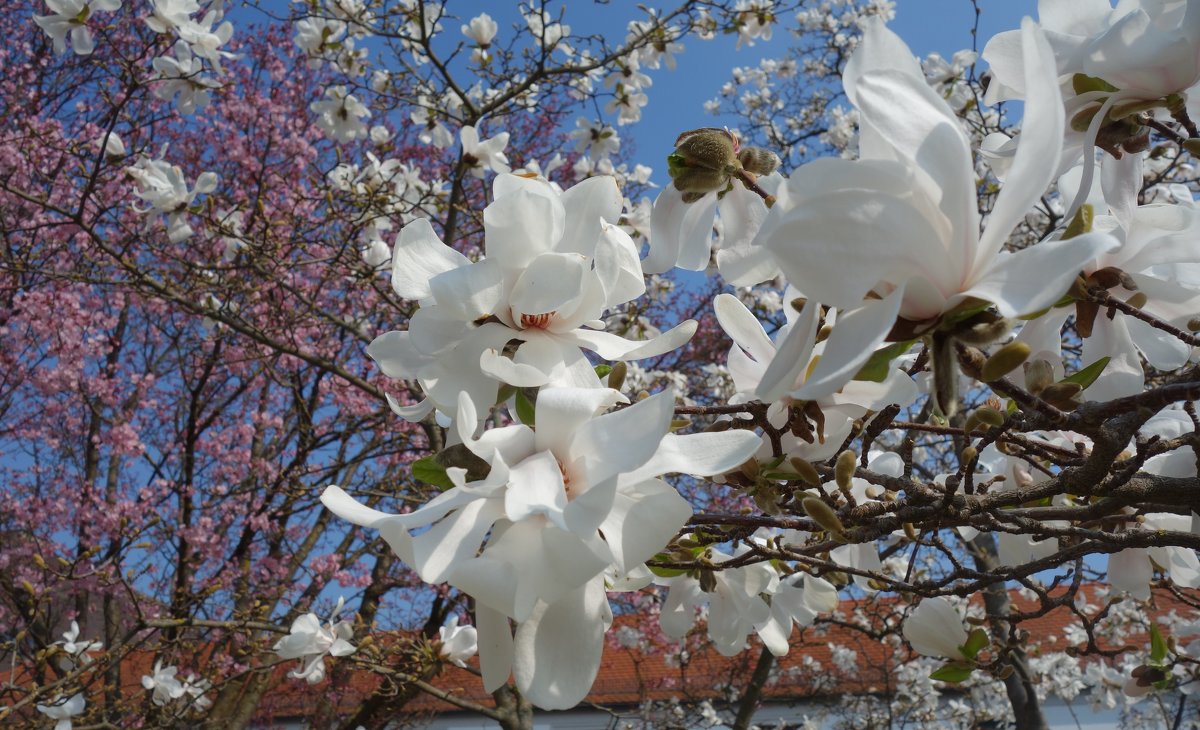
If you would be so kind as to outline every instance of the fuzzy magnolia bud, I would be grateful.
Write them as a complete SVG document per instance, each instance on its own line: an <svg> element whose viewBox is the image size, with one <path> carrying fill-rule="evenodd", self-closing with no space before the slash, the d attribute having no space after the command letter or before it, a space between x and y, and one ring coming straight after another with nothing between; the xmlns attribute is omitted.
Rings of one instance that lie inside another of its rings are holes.
<svg viewBox="0 0 1200 730"><path fill-rule="evenodd" d="M715 128L703 128L682 133L676 140L676 149L668 158L668 172L676 188L684 193L684 202L693 202L708 193L723 190L729 185L730 177L738 168L740 164L737 159L738 145L736 138L727 130Z"/></svg>
<svg viewBox="0 0 1200 730"><path fill-rule="evenodd" d="M840 490L847 491L851 488L851 484L856 468L857 456L854 451L848 449L840 453L835 464L835 480Z"/></svg>
<svg viewBox="0 0 1200 730"><path fill-rule="evenodd" d="M756 175L768 175L775 171L780 165L780 159L774 152L758 147L746 147L739 152L738 159L744 169Z"/></svg>
<svg viewBox="0 0 1200 730"><path fill-rule="evenodd" d="M1032 351L1030 346L1025 342L1017 340L1002 347L989 357L984 363L981 369L980 379L985 382L996 381L1023 364L1029 357Z"/></svg>
<svg viewBox="0 0 1200 730"><path fill-rule="evenodd" d="M845 541L845 529L833 508L817 497L809 497L802 500L802 506L806 514L816 523L840 541Z"/></svg>
<svg viewBox="0 0 1200 730"><path fill-rule="evenodd" d="M612 366L608 375L607 382L608 387L615 390L621 390L627 375L627 364L623 361L619 361Z"/></svg>
<svg viewBox="0 0 1200 730"><path fill-rule="evenodd" d="M1024 367L1026 388L1035 395L1040 393L1054 382L1054 370L1050 362L1044 359L1039 359L1025 363Z"/></svg>
<svg viewBox="0 0 1200 730"><path fill-rule="evenodd" d="M1006 417L996 409L986 406L975 409L972 415L979 423L991 427L997 427L1003 425Z"/></svg>
<svg viewBox="0 0 1200 730"><path fill-rule="evenodd" d="M802 482L813 487L818 487L823 483L820 475L812 464L807 461L796 457L789 459L789 463L796 472Z"/></svg>

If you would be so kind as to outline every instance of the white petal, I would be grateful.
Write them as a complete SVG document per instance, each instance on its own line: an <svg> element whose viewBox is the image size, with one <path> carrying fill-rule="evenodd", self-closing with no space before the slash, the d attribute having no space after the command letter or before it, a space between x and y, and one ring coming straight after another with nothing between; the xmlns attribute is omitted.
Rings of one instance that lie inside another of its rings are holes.
<svg viewBox="0 0 1200 730"><path fill-rule="evenodd" d="M654 479L645 481L618 491L608 515L599 527L611 550L619 573L626 573L650 558L663 548L692 515L692 507L677 491L662 481Z"/></svg>
<svg viewBox="0 0 1200 730"><path fill-rule="evenodd" d="M682 435L668 434L663 437L653 457L638 470L623 477L623 483L633 483L671 473L691 474L697 476L711 476L729 471L739 466L756 453L762 442L761 438L755 431L736 429L716 433L708 432Z"/></svg>
<svg viewBox="0 0 1200 730"><path fill-rule="evenodd" d="M507 616L483 604L476 604L475 617L479 646L480 665L485 692L492 692L504 685L508 680L511 670L514 650L512 633Z"/></svg>
<svg viewBox="0 0 1200 730"><path fill-rule="evenodd" d="M632 341L607 332L578 329L563 336L579 346L593 351L608 360L636 360L661 355L674 350L686 343L696 331L698 325L695 320L686 320L675 327L653 338L643 341Z"/></svg>
<svg viewBox="0 0 1200 730"><path fill-rule="evenodd" d="M1142 548L1130 548L1108 555L1108 578L1111 585L1115 590L1127 592L1139 600L1149 600L1151 594L1149 584L1153 577L1153 569L1146 550Z"/></svg>
<svg viewBox="0 0 1200 730"><path fill-rule="evenodd" d="M561 254L552 252L539 255L530 262L514 284L509 296L514 322L518 321L522 315L535 315L549 313L562 309L578 297L583 288L584 260L578 254Z"/></svg>
<svg viewBox="0 0 1200 730"><path fill-rule="evenodd" d="M714 301L714 308L718 322L725 331L735 342L758 362L764 364L768 363L774 358L776 349L761 324L737 297L727 293L718 295Z"/></svg>
<svg viewBox="0 0 1200 730"><path fill-rule="evenodd" d="M539 604L529 619L518 626L515 638L513 673L518 689L536 706L551 710L571 709L585 698L598 672L604 645L604 635L613 620L602 580L593 580L551 605Z"/></svg>
<svg viewBox="0 0 1200 730"><path fill-rule="evenodd" d="M405 299L418 300L432 296L429 283L436 275L470 264L469 260L459 252L445 245L436 234L427 219L418 218L402 228L396 240L392 258L392 287L397 294Z"/></svg>
<svg viewBox="0 0 1200 730"><path fill-rule="evenodd" d="M539 514L544 515L561 528L566 529L562 513L567 503L562 471L554 455L547 451L541 451L517 464L511 469L509 486L505 494L505 511L508 519L517 522Z"/></svg>
<svg viewBox="0 0 1200 730"><path fill-rule="evenodd" d="M815 301L809 300L804 307L799 319L790 328L782 340L777 344L778 350L763 374L755 394L757 398L765 402L773 402L780 399L794 388L796 383L809 366L818 326L820 305Z"/></svg>
<svg viewBox="0 0 1200 730"><path fill-rule="evenodd" d="M493 201L484 211L485 236L488 257L508 269L523 269L538 255L554 250L562 238L565 228L565 215L562 202L552 190L529 187L524 187Z"/></svg>
<svg viewBox="0 0 1200 730"><path fill-rule="evenodd" d="M644 465L655 453L663 436L667 433L674 410L674 392L668 388L627 408L608 413L581 424L572 441L570 451L573 469L581 467L590 483L599 483L617 474L631 472Z"/></svg>
<svg viewBox="0 0 1200 730"><path fill-rule="evenodd" d="M801 387L793 393L793 397L802 400L817 400L838 391L849 382L884 340L896 320L904 290L899 288L881 301L872 301L849 313L840 313L832 332L826 342L819 361Z"/></svg>
<svg viewBox="0 0 1200 730"><path fill-rule="evenodd" d="M648 274L662 273L676 266L692 270L702 270L707 267L716 207L716 194L709 194L694 203L683 203L681 192L672 185L667 187L657 196L652 209L648 256L642 262L643 271Z"/></svg>

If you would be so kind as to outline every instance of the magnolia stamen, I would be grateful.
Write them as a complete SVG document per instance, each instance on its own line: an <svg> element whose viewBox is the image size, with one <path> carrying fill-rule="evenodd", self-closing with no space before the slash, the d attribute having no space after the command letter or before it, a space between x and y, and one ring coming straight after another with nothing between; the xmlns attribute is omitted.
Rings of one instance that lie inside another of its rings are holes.
<svg viewBox="0 0 1200 730"><path fill-rule="evenodd" d="M549 325L554 314L553 312L533 315L522 314L520 318L520 324L523 329L535 328L540 329L546 329Z"/></svg>

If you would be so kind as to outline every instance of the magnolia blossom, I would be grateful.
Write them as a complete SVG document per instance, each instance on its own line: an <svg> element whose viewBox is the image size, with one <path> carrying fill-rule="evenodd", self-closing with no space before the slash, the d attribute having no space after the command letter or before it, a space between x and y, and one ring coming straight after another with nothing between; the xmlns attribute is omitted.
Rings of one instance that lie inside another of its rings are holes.
<svg viewBox="0 0 1200 730"><path fill-rule="evenodd" d="M165 56L154 59L152 66L158 73L160 80L155 86L154 94L165 101L176 97L176 104L180 113L187 115L206 108L210 101L210 91L219 84L202 76L204 68L199 56L193 54L192 48L186 40L180 40L174 45L175 57Z"/></svg>
<svg viewBox="0 0 1200 730"><path fill-rule="evenodd" d="M490 692L506 682L511 669L521 693L543 709L571 708L585 696L599 668L604 634L611 621L603 576L609 568L624 577L666 545L692 512L686 500L658 477L672 471L704 476L722 473L743 462L758 447L759 437L743 430L678 436L668 433L674 406L673 394L667 390L623 409L600 413L627 399L615 390L544 387L537 396L535 428L519 423L474 434L477 417L470 397L460 396L454 430L459 440L488 466L486 476L467 482L467 470L452 466L446 471L454 486L410 514L392 515L363 506L334 485L322 494L323 504L346 520L379 530L392 549L428 583L447 582L474 597L484 687ZM509 618L518 622L515 637L509 628Z"/></svg>
<svg viewBox="0 0 1200 730"><path fill-rule="evenodd" d="M73 620L69 630L63 633L63 642L55 642L61 644L63 651L72 656L85 662L92 661L87 653L103 648L102 642L96 641L77 641L80 633L80 628L77 622Z"/></svg>
<svg viewBox="0 0 1200 730"><path fill-rule="evenodd" d="M603 331L605 311L643 294L645 286L632 239L615 225L623 200L612 178L594 177L560 194L546 181L501 174L494 183L495 200L483 211L487 257L474 263L439 240L428 221L419 219L402 228L393 251L392 285L399 296L421 302L406 331L384 333L366 349L389 377L418 380L426 395L421 404L396 410L405 418L418 421L435 408L448 415L456 411L459 392L466 392L480 412L495 402L499 382L521 387L561 386L600 387L599 380L580 348L588 349L609 360L633 360L666 353L688 341L697 324L690 320L646 342L631 341Z"/></svg>
<svg viewBox="0 0 1200 730"><path fill-rule="evenodd" d="M150 4L152 8L151 14L145 17L146 24L157 33L163 34L173 32L190 21L190 16L200 11L200 4L195 0L151 0Z"/></svg>
<svg viewBox="0 0 1200 730"><path fill-rule="evenodd" d="M1022 142L981 236L975 192L975 174L970 144L951 108L927 84L921 68L903 42L876 20L870 21L861 44L847 66L844 78L847 94L861 114L860 160L826 159L804 165L791 177L758 233L758 241L772 252L789 281L811 298L846 310L862 306L865 298L884 298L865 306L887 309L883 315L861 319L861 342L880 341L892 326L888 316L894 312L915 332L930 330L956 309L990 304L1005 318L1048 308L1063 294L1084 263L1117 243L1105 233L1091 233L1065 241L1045 241L1015 253L1000 252L1009 234L1041 196L1056 171L1064 116L1048 48L1040 30L1027 20L1022 31L1028 94ZM847 316L837 326L848 327Z"/></svg>
<svg viewBox="0 0 1200 730"><path fill-rule="evenodd" d="M510 171L507 158L503 152L509 138L509 132L503 132L485 141L480 141L476 128L472 126L464 126L460 132L463 151L463 159L475 177L483 179L485 170L503 173Z"/></svg>
<svg viewBox="0 0 1200 730"><path fill-rule="evenodd" d="M584 117L579 117L576 121L576 130L571 132L569 136L576 140L576 151L597 159L605 158L617 152L620 148L620 139L616 130L600 121L594 122Z"/></svg>
<svg viewBox="0 0 1200 730"><path fill-rule="evenodd" d="M822 458L831 454L849 432L849 424L854 419L890 404L909 405L918 395L915 383L901 370L891 367L882 382L854 381L853 377L872 354L873 341L858 341L847 336L862 331L862 327L836 325L827 339L817 342L821 305L809 300L798 313L793 305L800 293L789 288L784 295L787 324L777 332L777 342L772 342L761 324L739 299L729 294L718 295L714 304L718 322L735 343L729 354L728 366L737 390L730 403L758 400L772 404L767 417L779 428L787 423L789 407L801 401L814 401L825 416L825 429L814 435L828 448L828 454L807 453L805 458ZM859 310L849 318L868 316L876 310ZM826 312L826 324L835 322L834 312Z"/></svg>
<svg viewBox="0 0 1200 730"><path fill-rule="evenodd" d="M82 714L86 705L85 697L82 693L78 693L65 700L60 694L49 704L36 704L37 711L56 721L53 730L70 730L73 726L72 717Z"/></svg>
<svg viewBox="0 0 1200 730"><path fill-rule="evenodd" d="M152 675L145 675L140 679L144 688L152 691L152 701L159 706L165 705L172 700L182 697L185 693L184 685L176 678L178 667L173 666L163 667L161 658L155 662Z"/></svg>
<svg viewBox="0 0 1200 730"><path fill-rule="evenodd" d="M352 623L346 620L336 620L345 602L340 596L338 602L327 623L323 626L315 614L307 613L294 620L288 636L280 639L272 650L283 659L301 659L301 666L291 672L287 676L305 680L310 684L320 683L325 677L324 657L328 655L339 657L354 653L357 648L348 642L353 635Z"/></svg>
<svg viewBox="0 0 1200 730"><path fill-rule="evenodd" d="M461 27L461 32L480 47L485 49L489 47L498 30L498 25L488 13L483 13L473 18L470 22Z"/></svg>
<svg viewBox="0 0 1200 730"><path fill-rule="evenodd" d="M133 166L126 168L126 173L136 181L141 188L134 193L150 206L137 212L144 213L155 211L166 215L169 240L173 243L178 243L190 237L194 232L187 222L189 209L197 195L209 193L215 190L219 178L212 172L205 172L198 177L194 188L189 191L181 168L170 164L163 159L140 158Z"/></svg>
<svg viewBox="0 0 1200 730"><path fill-rule="evenodd" d="M966 659L961 649L968 641L968 635L963 626L962 617L949 601L941 597L923 599L904 622L902 632L904 637L915 651L923 655L953 659Z"/></svg>
<svg viewBox="0 0 1200 730"><path fill-rule="evenodd" d="M466 666L466 661L478 652L477 630L473 626L458 626L458 616L453 616L448 625L439 628L440 650L441 655L454 664L461 666Z"/></svg>
<svg viewBox="0 0 1200 730"><path fill-rule="evenodd" d="M317 124L326 135L338 142L348 142L367 135L368 130L364 120L370 117L370 110L353 95L348 93L344 86L334 86L326 89L324 98L311 104L310 109L318 115Z"/></svg>
<svg viewBox="0 0 1200 730"><path fill-rule="evenodd" d="M72 48L77 55L90 55L94 49L94 42L87 23L94 11L115 11L121 8L121 0L46 0L46 6L55 14L43 16L34 15L34 22L50 36L56 53L63 53L66 48L66 39L69 34Z"/></svg>

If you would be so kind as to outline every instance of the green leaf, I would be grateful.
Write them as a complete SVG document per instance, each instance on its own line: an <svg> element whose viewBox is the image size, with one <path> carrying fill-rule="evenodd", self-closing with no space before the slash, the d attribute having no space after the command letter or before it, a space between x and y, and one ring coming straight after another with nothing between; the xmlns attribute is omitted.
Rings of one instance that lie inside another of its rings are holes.
<svg viewBox="0 0 1200 730"><path fill-rule="evenodd" d="M684 574L688 571L682 569L670 568L651 565L647 565L648 569L656 576L664 578L670 578L679 576Z"/></svg>
<svg viewBox="0 0 1200 730"><path fill-rule="evenodd" d="M958 683L964 681L970 677L974 669L974 667L962 662L952 661L932 672L929 676L932 679L944 682L953 683Z"/></svg>
<svg viewBox="0 0 1200 730"><path fill-rule="evenodd" d="M1092 91L1099 91L1111 93L1118 92L1117 88L1113 86L1108 82L1098 77L1089 76L1081 73L1075 73L1071 80L1073 90L1077 95Z"/></svg>
<svg viewBox="0 0 1200 730"><path fill-rule="evenodd" d="M518 390L515 397L516 414L519 420L524 424L530 426L535 426L535 406L522 390Z"/></svg>
<svg viewBox="0 0 1200 730"><path fill-rule="evenodd" d="M612 370L612 366L607 364L599 364L594 367L595 372L598 378L602 379L606 377Z"/></svg>
<svg viewBox="0 0 1200 730"><path fill-rule="evenodd" d="M960 647L960 651L968 658L973 660L983 648L987 646L989 642L989 637L986 631L981 628L975 628L969 635L966 643Z"/></svg>
<svg viewBox="0 0 1200 730"><path fill-rule="evenodd" d="M411 466L412 477L421 482L445 489L453 488L453 484L446 473L446 468L436 460L435 456L428 456L413 462Z"/></svg>
<svg viewBox="0 0 1200 730"><path fill-rule="evenodd" d="M1061 240L1068 240L1091 231L1092 229L1094 214L1094 209L1092 205L1085 202L1077 211L1073 218L1066 227Z"/></svg>
<svg viewBox="0 0 1200 730"><path fill-rule="evenodd" d="M888 377L891 369L890 365L891 361L908 351L917 340L909 340L890 345L873 353L869 359L856 374L853 379L859 381L882 382Z"/></svg>
<svg viewBox="0 0 1200 730"><path fill-rule="evenodd" d="M1153 665L1162 666L1167 656L1167 644L1155 623L1150 626L1150 636L1151 642L1150 659Z"/></svg>
<svg viewBox="0 0 1200 730"><path fill-rule="evenodd" d="M1075 383L1079 385L1084 389L1088 388L1099 376L1103 371L1109 362L1111 358L1107 356L1101 358L1090 365L1067 377L1063 378L1060 382L1065 383Z"/></svg>

